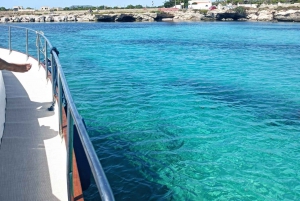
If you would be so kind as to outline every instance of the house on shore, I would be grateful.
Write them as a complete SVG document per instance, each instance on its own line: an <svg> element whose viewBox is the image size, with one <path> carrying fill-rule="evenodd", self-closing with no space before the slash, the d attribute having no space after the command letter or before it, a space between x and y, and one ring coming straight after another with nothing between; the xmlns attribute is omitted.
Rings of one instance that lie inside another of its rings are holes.
<svg viewBox="0 0 300 201"><path fill-rule="evenodd" d="M13 12L14 11L24 10L23 6L14 6L13 8Z"/></svg>
<svg viewBox="0 0 300 201"><path fill-rule="evenodd" d="M31 8L26 8L25 10L23 6L15 6L11 9L13 9L13 11L20 12L34 12L35 10Z"/></svg>
<svg viewBox="0 0 300 201"><path fill-rule="evenodd" d="M188 1L188 8L191 9L207 10L209 10L209 9L212 5L212 1L210 0L197 0L193 1Z"/></svg>
<svg viewBox="0 0 300 201"><path fill-rule="evenodd" d="M50 11L51 10L50 7L46 6L43 6L43 8L42 6L40 10L43 11Z"/></svg>

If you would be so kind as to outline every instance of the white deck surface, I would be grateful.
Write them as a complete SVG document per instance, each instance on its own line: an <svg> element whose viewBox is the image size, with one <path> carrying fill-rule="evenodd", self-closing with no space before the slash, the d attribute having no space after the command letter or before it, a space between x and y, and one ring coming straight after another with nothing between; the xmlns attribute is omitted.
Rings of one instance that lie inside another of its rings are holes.
<svg viewBox="0 0 300 201"><path fill-rule="evenodd" d="M14 73L2 71L6 88L7 101L6 118L6 122L0 152L0 200L7 200L11 201L16 200L67 200L66 161L66 152L65 143L60 136L58 132L59 128L58 123L58 112L56 106L54 112L46 111L51 104L52 98L51 85L50 81L46 81L45 71L42 66L39 68L36 60L32 58L27 59L26 55L13 51L10 55L8 50L0 48L0 57L8 62L19 63L32 63L32 69L26 73ZM14 84L9 83L17 83L21 89L16 90ZM37 195L27 195L29 194L39 194ZM23 156L18 158L19 154Z"/></svg>

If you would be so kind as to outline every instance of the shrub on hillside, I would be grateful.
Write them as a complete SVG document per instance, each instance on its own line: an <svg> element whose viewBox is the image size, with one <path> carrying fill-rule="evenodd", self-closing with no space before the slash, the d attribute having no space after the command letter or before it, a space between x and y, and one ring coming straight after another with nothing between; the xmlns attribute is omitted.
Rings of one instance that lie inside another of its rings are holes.
<svg viewBox="0 0 300 201"><path fill-rule="evenodd" d="M240 6L238 8L237 6L234 10L236 13L242 16L246 16L246 9L244 7Z"/></svg>
<svg viewBox="0 0 300 201"><path fill-rule="evenodd" d="M197 9L193 9L193 11L198 12L198 13L206 15L208 11L208 10Z"/></svg>
<svg viewBox="0 0 300 201"><path fill-rule="evenodd" d="M279 11L295 10L299 10L300 8L296 6L283 7L279 6L278 6L276 10Z"/></svg>

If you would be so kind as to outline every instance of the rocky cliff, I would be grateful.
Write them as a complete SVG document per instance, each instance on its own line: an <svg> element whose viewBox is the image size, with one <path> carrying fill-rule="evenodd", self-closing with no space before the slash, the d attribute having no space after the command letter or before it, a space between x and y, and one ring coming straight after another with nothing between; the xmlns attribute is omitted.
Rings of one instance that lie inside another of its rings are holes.
<svg viewBox="0 0 300 201"><path fill-rule="evenodd" d="M201 14L200 11L192 10L161 12L133 13L122 13L100 14L92 14L78 13L42 15L5 15L1 16L1 11L0 14L0 22L4 23L17 22L71 22L77 21L82 22L86 21L107 22L142 22L165 21L186 21L215 20L219 21L230 20L237 20L260 21L279 21L296 22L300 22L300 5L298 9L298 7L289 8L289 7L284 8L264 7L262 8L245 8L245 13L241 13L234 9L218 9L209 11L205 14Z"/></svg>
<svg viewBox="0 0 300 201"><path fill-rule="evenodd" d="M237 20L258 21L279 21L296 22L300 22L300 4L299 6L281 7L280 6L274 7L268 7L264 5L262 7L256 8L244 8L245 12L245 13L242 14L238 12L237 13L235 9L230 9L226 10L222 9L217 9L212 11L208 11L206 15L200 19L204 20L218 20L216 21L224 20L222 21L231 20Z"/></svg>

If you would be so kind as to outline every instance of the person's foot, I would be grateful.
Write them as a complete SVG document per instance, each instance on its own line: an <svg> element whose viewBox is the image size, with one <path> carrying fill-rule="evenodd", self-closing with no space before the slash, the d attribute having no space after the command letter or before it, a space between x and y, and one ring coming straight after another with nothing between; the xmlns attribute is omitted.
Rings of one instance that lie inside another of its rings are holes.
<svg viewBox="0 0 300 201"><path fill-rule="evenodd" d="M30 70L32 66L32 64L10 64L9 70L11 71L18 72L26 72Z"/></svg>

